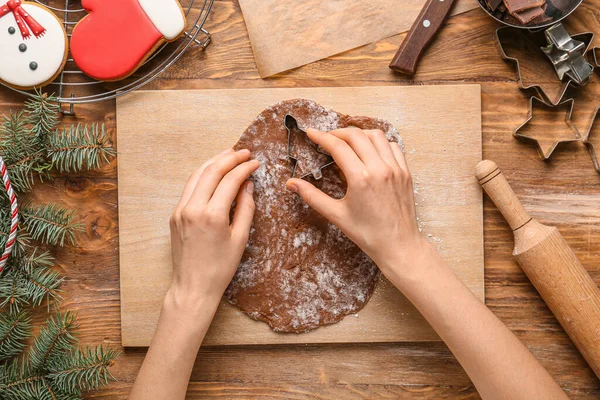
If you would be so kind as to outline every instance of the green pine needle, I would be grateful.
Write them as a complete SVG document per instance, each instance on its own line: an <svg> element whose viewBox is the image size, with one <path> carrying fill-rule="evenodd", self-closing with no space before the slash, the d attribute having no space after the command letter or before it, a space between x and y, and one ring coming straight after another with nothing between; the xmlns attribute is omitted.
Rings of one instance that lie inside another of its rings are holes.
<svg viewBox="0 0 600 400"><path fill-rule="evenodd" d="M26 109L28 116L28 121L31 125L32 133L41 141L45 141L47 137L50 133L54 132L59 122L58 118L60 109L56 97L44 95L40 92L36 92L36 97L25 102Z"/></svg>
<svg viewBox="0 0 600 400"><path fill-rule="evenodd" d="M95 348L77 349L73 354L63 354L63 357L54 361L50 366L50 372L48 377L59 390L67 392L72 392L77 389L87 391L96 390L116 379L108 372L108 368L114 364L114 360L119 356L119 352L113 349L109 348L104 349L101 345Z"/></svg>
<svg viewBox="0 0 600 400"><path fill-rule="evenodd" d="M22 145L26 146L26 150L31 150L31 148L35 143L31 135L27 125L27 119L24 115L23 110L17 113L11 112L3 117L2 125L0 125L0 137L1 143L0 148L4 149L12 145L15 146Z"/></svg>
<svg viewBox="0 0 600 400"><path fill-rule="evenodd" d="M72 245L75 244L75 233L83 231L84 225L73 222L74 216L74 211L63 208L55 204L44 204L36 207L30 206L26 206L22 208L20 215L22 219L22 224L33 239L45 244L64 246L65 241Z"/></svg>
<svg viewBox="0 0 600 400"><path fill-rule="evenodd" d="M50 253L38 250L37 245L61 246L75 243L76 232L83 230L83 225L74 222L74 212L54 204L27 206L20 205L20 215L17 242L5 268L0 274L0 400L58 400L81 400L83 391L96 389L114 379L107 370L119 354L115 350L99 348L79 350L73 332L76 326L75 316L68 312L55 314L40 330L28 352L24 353L32 328L28 309L41 305L47 298L48 306L61 299L59 288L63 278L59 273L53 270L54 260ZM25 111L10 114L0 118L0 153L6 164L15 190L19 193L31 191L37 179L52 178L51 172L74 172L101 167L116 154L102 125L76 126L58 132L60 110L55 98L38 93L35 98L27 102ZM0 190L0 250L5 247L10 229L10 204L6 193Z"/></svg>
<svg viewBox="0 0 600 400"><path fill-rule="evenodd" d="M34 399L69 400L81 400L83 391L95 390L109 383L114 377L108 372L108 368L113 365L119 353L112 349L99 346L95 348L83 349L77 348L77 340L72 334L72 330L76 328L76 319L73 313L58 313L47 321L40 331L27 357L12 360L0 365L0 400L17 399L30 400Z"/></svg>
<svg viewBox="0 0 600 400"><path fill-rule="evenodd" d="M19 256L14 256L10 258L4 272L0 277L0 307L9 306L10 310L20 310L24 304L29 304L33 306L38 306L42 303L44 299L60 300L60 294L59 287L63 279L59 273L50 269L54 264L54 258L47 252L40 252L35 249L30 255L25 252Z"/></svg>
<svg viewBox="0 0 600 400"><path fill-rule="evenodd" d="M14 187L16 191L25 192L30 191L33 184L35 175L40 172L45 172L48 168L49 164L45 159L45 146L32 132L29 126L26 122L28 118L23 112L18 113L12 113L5 117L0 129L0 140L3 142L0 148L0 152L6 164Z"/></svg>
<svg viewBox="0 0 600 400"><path fill-rule="evenodd" d="M54 257L50 253L46 251L39 252L36 247L31 254L27 254L21 257L21 263L27 271L31 271L35 269L47 269L52 267L55 263Z"/></svg>
<svg viewBox="0 0 600 400"><path fill-rule="evenodd" d="M12 253L11 257L18 257L25 253L25 249L30 245L31 238L27 232L23 229L19 229L17 235L16 241ZM8 240L10 228L10 212L5 212L4 210L0 210L0 250L4 249Z"/></svg>
<svg viewBox="0 0 600 400"><path fill-rule="evenodd" d="M8 305L9 309L13 311L21 310L23 305L27 303L28 292L27 294L23 280L12 265L12 259L6 267L0 279L0 308L3 308Z"/></svg>
<svg viewBox="0 0 600 400"><path fill-rule="evenodd" d="M58 171L67 173L81 171L85 169L98 169L103 165L110 162L110 158L115 155L115 151L110 142L110 138L105 130L103 125L92 124L90 127L81 125L73 126L60 132L56 132L49 137L49 147L48 152L53 164Z"/></svg>
<svg viewBox="0 0 600 400"><path fill-rule="evenodd" d="M58 272L52 270L36 269L29 271L25 268L21 270L16 270L16 274L19 276L20 284L27 295L23 296L28 303L35 307L40 306L45 299L52 300L60 300L61 298L59 287L62 282L63 278Z"/></svg>
<svg viewBox="0 0 600 400"><path fill-rule="evenodd" d="M26 345L25 341L31 334L31 319L27 311L22 311L18 312L14 311L9 311L4 313L0 313L0 363L20 354L25 349Z"/></svg>
<svg viewBox="0 0 600 400"><path fill-rule="evenodd" d="M40 370L56 360L62 360L63 355L70 352L72 347L77 343L77 339L73 335L73 330L77 327L75 314L69 312L58 313L47 321L45 326L42 327L31 348L28 361L31 368L35 370Z"/></svg>
<svg viewBox="0 0 600 400"><path fill-rule="evenodd" d="M59 287L63 279L61 275L56 271L39 268L29 270L26 263L22 266L17 266L11 261L0 279L0 308L8 305L11 310L20 310L26 304L33 306L40 306L45 299L52 300L61 300Z"/></svg>

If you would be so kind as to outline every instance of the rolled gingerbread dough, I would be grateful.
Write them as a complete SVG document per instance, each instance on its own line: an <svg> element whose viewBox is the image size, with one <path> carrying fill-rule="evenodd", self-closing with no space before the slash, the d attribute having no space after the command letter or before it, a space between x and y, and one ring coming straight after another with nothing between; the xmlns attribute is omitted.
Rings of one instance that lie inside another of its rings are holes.
<svg viewBox="0 0 600 400"><path fill-rule="evenodd" d="M252 177L255 187L256 210L248 244L237 272L226 292L227 299L252 318L266 322L274 331L300 333L340 321L347 315L356 313L364 306L372 295L379 277L377 265L334 225L304 203L300 197L285 188L285 183L293 175L294 163L288 156L288 132L284 124L285 115L295 117L300 129L312 128L325 131L351 126L367 129L381 129L391 141L401 141L397 130L389 123L378 119L363 117L352 117L324 108L311 100L295 99L281 102L264 110L242 135L234 149L248 148L261 165ZM297 158L296 175L311 170L329 159L301 131L293 131L291 139L293 156ZM346 184L343 174L335 164L322 170L322 179L305 178L332 197L341 198L345 195Z"/></svg>

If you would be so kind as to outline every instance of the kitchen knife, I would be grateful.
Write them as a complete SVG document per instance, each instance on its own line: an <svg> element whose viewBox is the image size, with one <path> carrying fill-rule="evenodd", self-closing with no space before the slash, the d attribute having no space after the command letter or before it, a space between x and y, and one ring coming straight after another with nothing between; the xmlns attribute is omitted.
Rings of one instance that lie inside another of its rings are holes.
<svg viewBox="0 0 600 400"><path fill-rule="evenodd" d="M389 66L392 70L406 74L414 75L420 57L435 35L437 33L452 7L454 0L428 0L418 16L399 49Z"/></svg>

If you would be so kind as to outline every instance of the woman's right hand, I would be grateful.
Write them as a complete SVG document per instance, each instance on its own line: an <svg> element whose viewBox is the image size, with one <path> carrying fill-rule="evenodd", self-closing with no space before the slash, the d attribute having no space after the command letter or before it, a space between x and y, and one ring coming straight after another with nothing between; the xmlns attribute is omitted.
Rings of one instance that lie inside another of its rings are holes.
<svg viewBox="0 0 600 400"><path fill-rule="evenodd" d="M346 177L348 187L344 199L333 199L305 180L299 179L290 179L287 183L287 188L299 194L306 203L337 226L372 259L387 276L408 273L416 252L420 252L428 244L419 231L417 224L412 179L403 152L397 143L389 142L381 130L363 130L356 128L345 128L336 131L324 132L309 129L306 134L314 142L330 153Z"/></svg>

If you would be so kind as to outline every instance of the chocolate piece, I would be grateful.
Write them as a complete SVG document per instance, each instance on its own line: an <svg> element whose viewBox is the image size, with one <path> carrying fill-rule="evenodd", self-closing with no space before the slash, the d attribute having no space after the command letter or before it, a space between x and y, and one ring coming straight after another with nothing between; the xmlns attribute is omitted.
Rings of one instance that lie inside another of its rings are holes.
<svg viewBox="0 0 600 400"><path fill-rule="evenodd" d="M537 17L530 21L530 24L535 25L539 25L544 24L551 21L553 19L545 13Z"/></svg>
<svg viewBox="0 0 600 400"><path fill-rule="evenodd" d="M503 0L486 0L486 3L489 9L493 11L495 11L502 3L503 5Z"/></svg>
<svg viewBox="0 0 600 400"><path fill-rule="evenodd" d="M293 165L287 155L287 131L284 125L284 117L288 114L294 117L303 130L309 127L325 131L351 126L367 129L382 129L390 140L400 141L397 130L385 121L363 117L352 117L328 110L309 100L285 100L263 111L242 135L234 149L248 148L262 164L253 175L256 209L249 241L237 272L225 294L226 298L251 317L268 323L273 330L283 332L303 332L340 321L344 316L358 312L371 297L379 277L378 267L334 225L308 206L297 195L285 189L285 183L292 176ZM334 198L344 197L346 189L345 178L336 164L324 169L321 180L308 179L318 188ZM323 156L306 136L294 136L294 155L298 157L301 169L308 170L321 163L319 157Z"/></svg>
<svg viewBox="0 0 600 400"><path fill-rule="evenodd" d="M546 0L503 0L504 3L508 11L512 14L533 8L542 6Z"/></svg>
<svg viewBox="0 0 600 400"><path fill-rule="evenodd" d="M514 16L512 14L506 13L505 14L503 20L505 22L511 25L522 25L522 22Z"/></svg>
<svg viewBox="0 0 600 400"><path fill-rule="evenodd" d="M520 12L514 13L513 15L524 25L541 16L545 13L544 9L540 7L536 7L536 8L527 9L527 10Z"/></svg>

